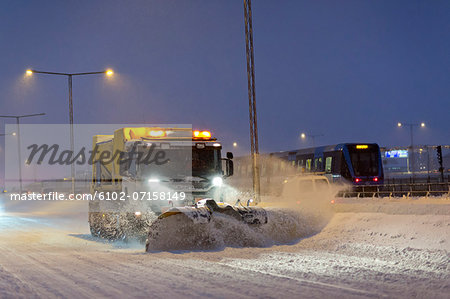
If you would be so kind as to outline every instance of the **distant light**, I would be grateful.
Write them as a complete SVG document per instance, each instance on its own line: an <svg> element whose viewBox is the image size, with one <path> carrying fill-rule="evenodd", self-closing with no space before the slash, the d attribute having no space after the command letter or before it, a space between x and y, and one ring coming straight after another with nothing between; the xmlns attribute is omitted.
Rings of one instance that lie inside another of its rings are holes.
<svg viewBox="0 0 450 299"><path fill-rule="evenodd" d="M368 149L368 145L356 145L356 149Z"/></svg>
<svg viewBox="0 0 450 299"><path fill-rule="evenodd" d="M304 139L306 138L306 134L305 133L301 133L301 138Z"/></svg>
<svg viewBox="0 0 450 299"><path fill-rule="evenodd" d="M357 183L361 181L361 179L357 178L355 178L355 182Z"/></svg>
<svg viewBox="0 0 450 299"><path fill-rule="evenodd" d="M29 69L27 70L26 71L26 75L31 76L33 73L33 71Z"/></svg>
<svg viewBox="0 0 450 299"><path fill-rule="evenodd" d="M219 143L214 143L213 146L215 147L219 147L222 145Z"/></svg>
<svg viewBox="0 0 450 299"><path fill-rule="evenodd" d="M425 123L423 121L421 124L421 127L425 127Z"/></svg>
<svg viewBox="0 0 450 299"><path fill-rule="evenodd" d="M114 74L113 70L109 69L106 71L106 75L108 76L112 76Z"/></svg>
<svg viewBox="0 0 450 299"><path fill-rule="evenodd" d="M16 136L16 133L14 132L11 134L14 136Z"/></svg>
<svg viewBox="0 0 450 299"><path fill-rule="evenodd" d="M136 211L135 214L135 216L140 216L143 214L139 211Z"/></svg>
<svg viewBox="0 0 450 299"><path fill-rule="evenodd" d="M398 122L397 126L400 127L402 126L402 123Z"/></svg>
<svg viewBox="0 0 450 299"><path fill-rule="evenodd" d="M161 181L157 178L149 178L148 181L150 183L157 183Z"/></svg>
<svg viewBox="0 0 450 299"><path fill-rule="evenodd" d="M373 180L374 182L378 182L378 177L374 177Z"/></svg>
<svg viewBox="0 0 450 299"><path fill-rule="evenodd" d="M234 142L233 145L233 147L237 147L237 142Z"/></svg>

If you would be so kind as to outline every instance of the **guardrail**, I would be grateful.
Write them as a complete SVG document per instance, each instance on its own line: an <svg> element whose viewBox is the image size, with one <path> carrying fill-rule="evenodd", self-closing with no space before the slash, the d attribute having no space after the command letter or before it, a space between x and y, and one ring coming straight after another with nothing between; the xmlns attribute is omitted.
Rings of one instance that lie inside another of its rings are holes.
<svg viewBox="0 0 450 299"><path fill-rule="evenodd" d="M444 182L442 183L409 183L387 184L372 186L355 186L351 187L347 190L341 191L338 193L337 197L388 197L421 197L444 196L450 198L450 182Z"/></svg>

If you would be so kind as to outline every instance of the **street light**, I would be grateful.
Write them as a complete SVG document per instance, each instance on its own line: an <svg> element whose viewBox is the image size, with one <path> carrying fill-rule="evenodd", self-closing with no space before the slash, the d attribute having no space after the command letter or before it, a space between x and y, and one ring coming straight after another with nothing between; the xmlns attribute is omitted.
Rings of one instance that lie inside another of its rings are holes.
<svg viewBox="0 0 450 299"><path fill-rule="evenodd" d="M317 137L321 137L325 135L323 134L309 134L301 133L300 138L301 136L301 139L311 138L312 142L312 145L314 148L315 144L315 138Z"/></svg>
<svg viewBox="0 0 450 299"><path fill-rule="evenodd" d="M410 168L410 173L411 171L414 176L414 166L415 162L414 158L414 154L413 131L413 127L415 127L415 126L424 128L425 127L425 123L424 122L418 123L404 123L398 122L397 126L400 127L404 126L408 126L410 129L410 142L411 151Z"/></svg>
<svg viewBox="0 0 450 299"><path fill-rule="evenodd" d="M44 113L40 113L38 114L34 114L24 115L14 116L8 115L10 116L0 115L0 118L14 118L16 119L17 129L17 134L18 152L19 172L19 185L20 195L22 192L22 172L21 153L20 134L20 119L23 118L38 116L42 116L46 114ZM11 134L15 136L15 132Z"/></svg>
<svg viewBox="0 0 450 299"><path fill-rule="evenodd" d="M103 71L95 72L71 73L67 73L51 72L41 71L30 69L26 70L26 75L30 76L34 74L34 73L39 74L54 75L65 76L68 78L69 98L69 109L70 131L70 144L72 155L74 154L74 143L73 122L74 124L73 115L73 108L72 85L72 77L75 76L91 75L100 74L104 74L108 76L114 75L114 70L108 69ZM74 163L71 163L71 172L72 190L72 194L76 193L75 192L75 167Z"/></svg>
<svg viewBox="0 0 450 299"><path fill-rule="evenodd" d="M234 142L233 145L233 147L237 147L237 142Z"/></svg>

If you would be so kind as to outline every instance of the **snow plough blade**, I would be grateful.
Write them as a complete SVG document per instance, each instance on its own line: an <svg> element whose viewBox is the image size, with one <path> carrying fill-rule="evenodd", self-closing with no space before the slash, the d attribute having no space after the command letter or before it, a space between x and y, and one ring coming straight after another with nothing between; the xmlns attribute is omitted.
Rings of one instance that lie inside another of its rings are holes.
<svg viewBox="0 0 450 299"><path fill-rule="evenodd" d="M214 232L217 230L227 230L225 223L232 221L244 224L250 226L256 226L268 223L267 213L263 208L249 207L237 207L229 205L225 205L219 206L213 199L207 199L202 207L180 207L172 208L159 216L150 226L148 237L146 243L146 251L159 250L174 250L211 249L217 245Z"/></svg>

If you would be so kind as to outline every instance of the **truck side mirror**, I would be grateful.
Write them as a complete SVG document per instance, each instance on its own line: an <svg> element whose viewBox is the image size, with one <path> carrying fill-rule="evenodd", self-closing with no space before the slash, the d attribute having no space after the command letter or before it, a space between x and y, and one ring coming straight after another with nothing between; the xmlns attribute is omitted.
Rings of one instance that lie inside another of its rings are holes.
<svg viewBox="0 0 450 299"><path fill-rule="evenodd" d="M227 168L227 176L232 176L234 173L234 162L231 160L227 160L227 164L226 162Z"/></svg>
<svg viewBox="0 0 450 299"><path fill-rule="evenodd" d="M227 152L226 156L228 160L229 158L230 160L233 159L233 153L231 152Z"/></svg>

